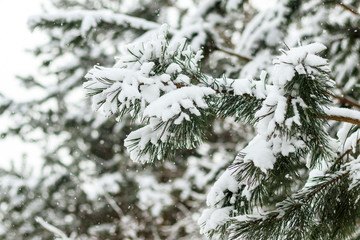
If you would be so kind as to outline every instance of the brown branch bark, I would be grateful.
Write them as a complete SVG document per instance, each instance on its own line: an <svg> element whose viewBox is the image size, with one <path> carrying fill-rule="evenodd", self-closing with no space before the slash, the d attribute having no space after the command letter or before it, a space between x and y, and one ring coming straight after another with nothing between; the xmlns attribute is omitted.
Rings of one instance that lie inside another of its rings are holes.
<svg viewBox="0 0 360 240"><path fill-rule="evenodd" d="M351 123L351 124L360 125L360 119L356 119L344 116L336 115L321 115L323 116L318 116L318 118L322 118L324 119L337 121Z"/></svg>
<svg viewBox="0 0 360 240"><path fill-rule="evenodd" d="M341 2L336 2L336 4L340 6L346 10L354 14L355 15L360 16L360 13L357 12L356 9L355 9L352 7L345 4Z"/></svg>
<svg viewBox="0 0 360 240"><path fill-rule="evenodd" d="M217 46L213 49L216 50L217 50L225 53L229 55L237 57L240 61L246 62L246 63L251 61L252 59L252 58L245 56L239 54L227 49L220 48Z"/></svg>

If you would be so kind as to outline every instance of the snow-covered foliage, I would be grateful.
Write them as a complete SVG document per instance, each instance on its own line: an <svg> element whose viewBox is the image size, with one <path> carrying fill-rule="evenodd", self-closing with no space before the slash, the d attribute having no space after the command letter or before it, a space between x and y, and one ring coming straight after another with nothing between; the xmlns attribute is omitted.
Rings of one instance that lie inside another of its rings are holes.
<svg viewBox="0 0 360 240"><path fill-rule="evenodd" d="M300 158L308 153L315 154L318 144L314 145L308 144L312 141L328 141L325 139L311 139L308 130L317 131L315 126L305 123L304 119L312 119L321 114L321 108L317 110L321 94L331 87L331 80L324 75L329 72L327 61L317 55L326 48L321 44L315 43L290 49L274 60L275 67L270 75L269 83L264 82L266 78L262 77L266 91L260 108L253 116L258 119L255 126L257 134L240 153L233 164L243 166L250 164L259 169L265 177L269 170L273 170L277 160L282 161L287 157L291 162L295 158ZM233 207L238 197L242 203L244 196L250 202L252 193L261 181L252 179L250 175L242 179L237 175L237 171L242 171L240 166L228 169L216 182L208 195L207 204L210 208L204 211L199 221L202 226L202 231L206 233L217 229L225 224L234 216L241 212ZM314 85L314 81L318 81L320 86L323 84L323 88L313 93L309 90L304 92L307 84L304 79ZM321 156L328 157L328 153L324 152L317 155L312 161L318 161ZM225 195L231 195L229 203ZM317 113L308 112L309 107ZM242 208L247 203L243 203L237 208ZM325 134L321 130L317 135Z"/></svg>
<svg viewBox="0 0 360 240"><path fill-rule="evenodd" d="M165 24L157 35L146 42L140 42L126 47L118 58L114 68L103 68L97 66L85 76L89 81L85 83L84 87L92 98L93 104L93 109L97 110L101 107L107 116L116 114L122 117L128 112L134 118L139 116L143 121L148 122L148 125L129 134L125 143L131 153L130 157L134 160L145 162L164 157L166 149L170 146L174 148L193 148L203 137L200 131L197 137L194 133L199 129L194 125L187 124L195 117L201 117L201 110L209 108L206 99L216 93L213 89L203 86L192 86L191 81L198 80L198 62L202 59L201 51L193 52L190 47L186 47L184 39L177 43L169 44L167 40L167 32ZM195 136L193 141L188 141L188 136L183 139L177 137L191 134Z"/></svg>
<svg viewBox="0 0 360 240"><path fill-rule="evenodd" d="M96 67L85 76L89 81L84 84L84 88L88 90L88 94L92 97L94 111L102 106L107 116L119 113L121 117L126 113L130 113L135 116L139 114L142 118L155 116L159 118L164 122L172 118L180 113L179 106L179 101L184 98L198 95L200 92L200 100L205 95L212 94L207 90L186 88L176 91L179 93L172 95L165 95L181 86L190 86L190 81L191 71L196 71L198 62L201 58L201 50L194 54L189 48L185 49L185 39L178 43L170 46L166 38L167 32L165 24L161 31L148 42L139 42L133 45L125 47L118 58L117 62L113 68ZM192 102L187 104L183 103L181 106L193 112L198 112ZM204 101L198 101L197 104L204 108ZM185 113L181 117L187 116ZM157 112L153 115L156 108ZM173 107L173 113L170 111ZM172 102L169 103L170 98Z"/></svg>
<svg viewBox="0 0 360 240"><path fill-rule="evenodd" d="M277 0L271 7L257 6L254 1L232 0L176 1L124 0L84 1L52 0L54 8L29 20L30 29L42 28L48 34L49 42L33 51L42 61L42 72L50 76L43 78L21 77L29 91L37 91L37 98L21 103L0 94L0 114L13 120L2 129L1 137L16 135L27 141L36 142L43 148L44 166L40 176L35 177L18 168L0 172L0 238L5 239L139 239L202 239L206 237L217 239L346 239L356 235L360 213L359 198L360 186L359 141L359 73L357 64L359 57L359 1Z"/></svg>

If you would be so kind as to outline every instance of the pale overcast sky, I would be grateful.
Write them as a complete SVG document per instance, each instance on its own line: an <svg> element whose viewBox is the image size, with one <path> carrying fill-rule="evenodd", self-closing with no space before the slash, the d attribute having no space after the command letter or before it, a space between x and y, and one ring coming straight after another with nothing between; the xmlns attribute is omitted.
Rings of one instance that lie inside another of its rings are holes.
<svg viewBox="0 0 360 240"><path fill-rule="evenodd" d="M14 82L14 75L24 73L32 73L36 71L34 63L34 58L29 54L24 53L25 48L30 48L40 41L41 41L41 35L37 34L32 34L27 27L27 19L30 15L41 13L40 2L44 0L0 0L0 27L1 31L0 38L0 54L1 52L0 65L1 81L3 86L5 86L4 82L6 82L6 94L16 97L22 96L18 94L19 86L15 80Z"/></svg>
<svg viewBox="0 0 360 240"><path fill-rule="evenodd" d="M31 55L25 52L25 48L30 48L40 42L44 36L40 34L32 34L27 27L27 18L31 15L41 13L41 9L40 2L45 0L0 0L0 74L1 92L13 98L21 100L24 97L26 97L26 89L22 90L15 78L15 74L27 74L36 72L36 63ZM40 152L37 146L33 144L25 144L16 138L7 138L0 142L0 165L8 167L12 159L18 165L21 161L23 153L29 155L28 161L30 165L39 166L40 160ZM0 124L5 123L0 121Z"/></svg>

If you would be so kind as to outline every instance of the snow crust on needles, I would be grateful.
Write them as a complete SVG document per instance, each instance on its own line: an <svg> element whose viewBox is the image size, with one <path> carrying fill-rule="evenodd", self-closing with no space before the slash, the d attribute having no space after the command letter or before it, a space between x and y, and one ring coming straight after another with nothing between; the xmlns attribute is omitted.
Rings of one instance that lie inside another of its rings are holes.
<svg viewBox="0 0 360 240"><path fill-rule="evenodd" d="M258 153L257 149L252 147L252 142L245 150L246 155L244 161L248 161L252 158L255 165L265 172L269 169L272 169L276 159L275 156L280 153L285 157L296 150L305 146L304 142L297 137L291 137L283 136L276 127L278 125L283 125L290 130L293 125L301 126L298 104L302 109L307 107L304 101L299 97L294 95L291 102L295 116L286 119L286 114L288 106L287 99L285 96L285 86L287 82L292 81L296 73L300 75L304 74L313 77L317 75L330 70L326 59L316 55L327 48L322 43L314 43L308 45L292 48L286 51L282 50L283 54L274 60L275 67L273 72L270 77L270 81L274 87L269 89L268 94L262 105L261 109L256 112L255 117L260 119L256 126L258 136L252 140L263 147L263 154ZM263 158L268 159L268 161L260 160ZM267 158L264 154L267 153Z"/></svg>
<svg viewBox="0 0 360 240"><path fill-rule="evenodd" d="M194 86L184 87L175 90L162 96L150 104L144 111L144 116L149 117L156 117L161 119L165 122L184 111L180 108L189 109L191 113L197 116L200 116L200 113L196 106L200 108L207 108L208 106L204 100L204 97L215 93L215 91L210 88ZM184 113L174 122L179 125L184 118L188 121L190 121L190 117ZM195 107L194 102L196 105Z"/></svg>
<svg viewBox="0 0 360 240"><path fill-rule="evenodd" d="M282 50L283 54L274 60L275 67L271 79L274 84L282 86L284 85L293 78L296 72L299 74L315 74L319 73L319 69L325 72L329 72L328 61L322 57L315 55L325 50L326 48L323 44L319 43L313 43L308 45L292 48L288 51Z"/></svg>
<svg viewBox="0 0 360 240"><path fill-rule="evenodd" d="M225 192L229 191L236 195L239 189L239 184L236 180L232 174L230 170L226 170L215 183L208 194L207 199L207 205L212 206L221 205L225 198ZM201 230L201 235L211 230L216 229L220 225L224 224L228 219L230 214L232 213L233 207L229 206L230 207L211 208L204 210L201 216L198 220L198 224L202 225Z"/></svg>

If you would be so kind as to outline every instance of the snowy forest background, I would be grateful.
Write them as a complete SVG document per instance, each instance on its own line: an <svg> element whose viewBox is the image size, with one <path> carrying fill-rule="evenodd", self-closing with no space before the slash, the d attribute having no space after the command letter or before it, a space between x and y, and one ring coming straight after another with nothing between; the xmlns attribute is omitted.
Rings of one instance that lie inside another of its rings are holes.
<svg viewBox="0 0 360 240"><path fill-rule="evenodd" d="M24 65L10 66L5 56L2 60L3 86L0 90L0 152L2 156L0 167L0 239L209 239L281 239L285 236L290 239L360 239L359 171L360 107L360 3L356 0L255 0L188 0L184 1L166 0L153 1L143 0L48 0L28 18L27 27L37 36L35 40L21 39L33 55ZM125 79L131 73L137 78L140 97L129 87L122 102L114 99L111 94L127 87ZM169 101L176 101L185 89L188 102L175 110L175 102L171 107L162 102L150 105L166 94L177 92ZM1 50L10 55L19 42L0 39ZM6 2L0 2L1 12L6 13ZM158 129L162 130L165 141L155 134ZM0 18L3 26L12 25L4 18ZM161 82L148 84L143 77ZM15 68L17 77L8 75ZM27 13L25 4L19 13ZM121 87L114 87L116 81L121 82ZM273 123L273 132L267 134Z"/></svg>

